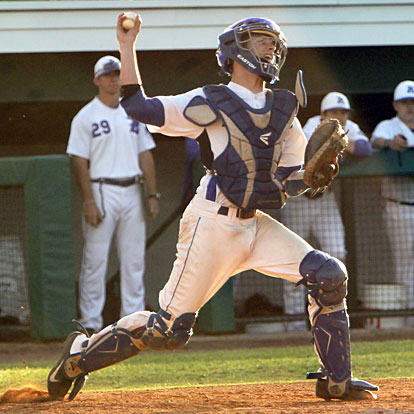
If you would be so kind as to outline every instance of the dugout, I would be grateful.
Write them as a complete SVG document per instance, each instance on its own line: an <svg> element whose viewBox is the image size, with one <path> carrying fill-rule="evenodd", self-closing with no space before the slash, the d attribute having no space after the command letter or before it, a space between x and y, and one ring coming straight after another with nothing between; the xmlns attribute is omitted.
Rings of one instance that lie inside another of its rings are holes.
<svg viewBox="0 0 414 414"><path fill-rule="evenodd" d="M1 88L5 93L0 104L0 150L2 156L28 156L64 154L72 116L96 93L91 81L91 72L94 62L104 53L58 53L54 54L38 54L0 55L0 66L7 69L8 77L0 80ZM282 71L282 79L278 87L293 88L296 70L302 68L309 97L309 107L300 110L299 117L303 121L318 112L320 99L329 90L341 90L349 96L354 110L352 116L368 135L379 120L393 116L391 103L393 86L401 79L409 78L410 62L414 61L414 47L391 47L290 49L287 62ZM198 86L202 82L211 83L223 81L218 75L213 51L141 52L139 56L146 90L149 95L172 94ZM148 237L158 230L179 205L185 153L183 139L156 136L158 148L154 152L157 167L160 191L163 195L162 215L157 221L148 225ZM149 304L154 310L157 306L157 294L168 276L175 253L174 249L178 223L177 217L159 235L148 251L146 280ZM72 182L73 208L75 280L80 263L82 242L79 219L80 201L76 186ZM117 259L112 255L108 278L117 273ZM20 81L30 65L32 74L23 85ZM164 66L169 68L169 73L178 74L173 80L163 73ZM381 66L390 70L377 77L377 68ZM16 229L10 229L7 233L16 234ZM348 64L340 69L345 60Z"/></svg>

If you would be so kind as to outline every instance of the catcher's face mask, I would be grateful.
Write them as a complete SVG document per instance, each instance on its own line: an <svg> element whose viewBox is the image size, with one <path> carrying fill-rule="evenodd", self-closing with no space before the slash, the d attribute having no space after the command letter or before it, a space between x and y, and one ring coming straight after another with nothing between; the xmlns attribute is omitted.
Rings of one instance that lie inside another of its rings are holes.
<svg viewBox="0 0 414 414"><path fill-rule="evenodd" d="M279 80L279 73L285 61L287 52L286 40L278 25L271 20L260 18L249 18L237 22L225 30L223 34L218 37L219 43L219 47L216 53L221 72L225 74L231 74L232 70L231 60L236 61L245 67L247 70L260 76L266 81L273 83Z"/></svg>

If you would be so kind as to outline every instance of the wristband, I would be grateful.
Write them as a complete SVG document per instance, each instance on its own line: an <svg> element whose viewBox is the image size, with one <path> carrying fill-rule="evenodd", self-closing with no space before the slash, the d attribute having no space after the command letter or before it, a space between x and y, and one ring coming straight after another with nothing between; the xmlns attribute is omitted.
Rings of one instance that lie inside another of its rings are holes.
<svg viewBox="0 0 414 414"><path fill-rule="evenodd" d="M153 193L155 194L150 194L148 195L148 199L150 198L154 198L158 200L159 199L161 198L161 194L159 193Z"/></svg>
<svg viewBox="0 0 414 414"><path fill-rule="evenodd" d="M384 146L383 148L385 149L389 149L391 144L391 141L393 140L385 139L384 142Z"/></svg>

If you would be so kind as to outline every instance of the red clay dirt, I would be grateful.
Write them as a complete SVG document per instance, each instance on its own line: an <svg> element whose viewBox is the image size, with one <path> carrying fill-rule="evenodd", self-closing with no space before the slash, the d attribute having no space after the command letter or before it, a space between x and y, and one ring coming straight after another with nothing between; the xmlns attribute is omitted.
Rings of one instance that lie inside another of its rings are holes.
<svg viewBox="0 0 414 414"><path fill-rule="evenodd" d="M326 401L316 398L314 391L314 384L308 382L277 384L266 384L166 389L146 391L114 392L98 393L80 393L73 402L65 401L48 401L32 403L6 403L0 404L0 412L11 414L37 414L41 413L66 414L82 414L86 413L103 414L151 414L158 413L181 414L204 414L217 413L242 414L299 413L303 414L324 412L332 414L353 413L375 414L386 413L414 413L413 380L383 380L375 381L381 388L378 394L380 398L376 401L360 401L356 402Z"/></svg>
<svg viewBox="0 0 414 414"><path fill-rule="evenodd" d="M0 400L0 413L17 414L84 414L88 413L99 414L151 414L158 413L181 414L207 414L214 413L243 414L298 413L303 414L314 413L333 414L352 413L369 414L414 413L414 378L403 380L376 380L372 382L380 386L377 401L344 402L340 401L325 401L316 397L314 391L315 381L292 383L264 384L166 389L138 391L107 392L103 393L81 392L74 401L50 401L44 391L32 388L11 397L14 402L20 397L24 396L24 400L12 403L6 399L7 395L3 393L3 401ZM285 334L278 337L271 335L252 336L237 335L200 338L194 337L187 346L188 351L215 349L226 349L263 346L282 346L309 343L310 333L301 336ZM27 362L35 360L52 360L59 356L62 344L54 342L45 344L15 343L0 343L0 362ZM355 331L350 335L355 340L414 339L414 328L397 331Z"/></svg>

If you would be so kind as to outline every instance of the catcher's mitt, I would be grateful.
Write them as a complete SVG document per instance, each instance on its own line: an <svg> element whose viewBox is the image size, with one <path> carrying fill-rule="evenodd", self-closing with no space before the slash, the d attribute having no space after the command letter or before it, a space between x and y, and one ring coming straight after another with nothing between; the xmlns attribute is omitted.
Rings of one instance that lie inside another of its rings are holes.
<svg viewBox="0 0 414 414"><path fill-rule="evenodd" d="M319 192L324 192L339 172L338 157L348 144L348 138L346 134L338 120L329 118L322 121L311 136L305 150L305 162L304 183L312 189L311 196L315 195Z"/></svg>

